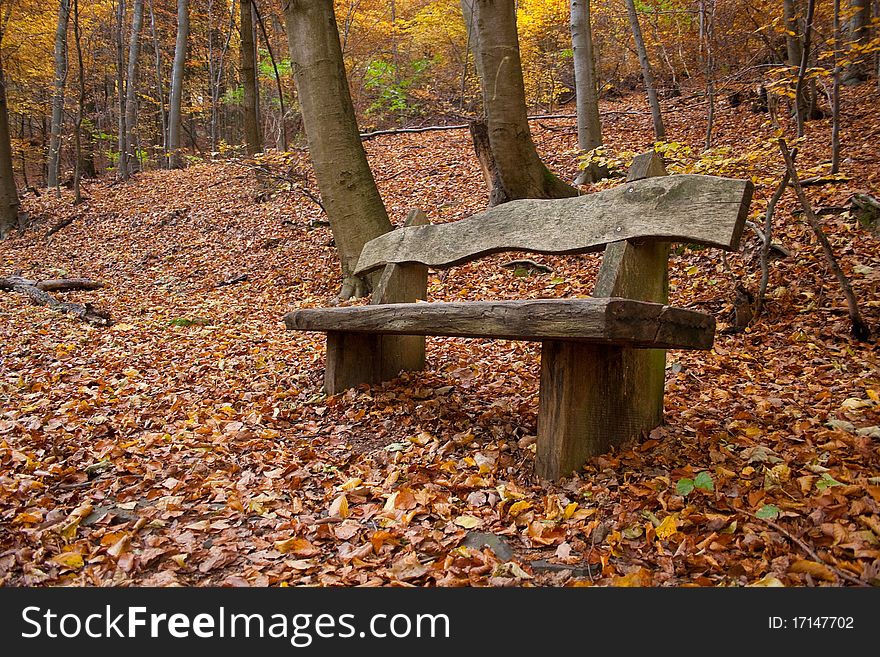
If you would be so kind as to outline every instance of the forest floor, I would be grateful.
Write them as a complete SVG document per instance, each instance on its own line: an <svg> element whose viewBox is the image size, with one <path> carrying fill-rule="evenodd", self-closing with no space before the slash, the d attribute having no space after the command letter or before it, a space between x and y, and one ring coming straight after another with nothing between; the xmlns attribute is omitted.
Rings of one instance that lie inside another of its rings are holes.
<svg viewBox="0 0 880 657"><path fill-rule="evenodd" d="M85 181L86 204L72 206L70 191L26 199L32 227L0 245L0 277L19 270L27 278L88 277L106 282L105 289L59 295L109 311L115 323L101 328L29 303L23 295L0 292L0 585L104 585L729 586L845 586L880 583L880 375L876 342L859 343L850 336L844 298L789 190L777 210L774 236L792 255L772 260L766 311L741 334L718 333L713 351L668 353L665 424L641 441L592 460L578 473L557 484L534 476L539 344L523 342L428 338L428 371L329 397L322 395L323 335L285 331L281 316L294 308L328 305L339 288L338 264L319 207L296 185L257 173L253 165L227 160L198 164L179 172L148 171L128 183ZM418 206L435 222L459 219L484 209L487 197L466 130L384 136L364 143L394 224ZM758 185L750 216L759 226L783 166L765 115L720 101L712 156L702 155L706 107L698 99L665 100L670 169L755 177ZM502 266L509 253L429 276L429 299L446 300L590 295L600 256L538 257L554 271L522 275ZM760 276L757 237L747 229L740 252L729 256L730 272L717 251L677 248L671 260L671 302L713 313L722 329L731 322L734 276L755 292ZM845 89L841 180L806 189L814 207L847 206L853 192L880 192L878 96L875 86ZM880 242L848 213L821 216L873 333L880 333ZM650 119L639 96L603 104L606 142L612 153L650 148ZM534 140L551 169L570 181L576 172L573 119L533 121ZM828 169L830 120L811 121L798 160L804 176ZM293 165L310 177L305 154L297 153ZM282 172L280 156L267 156L261 164ZM67 217L74 221L49 237L48 230Z"/></svg>

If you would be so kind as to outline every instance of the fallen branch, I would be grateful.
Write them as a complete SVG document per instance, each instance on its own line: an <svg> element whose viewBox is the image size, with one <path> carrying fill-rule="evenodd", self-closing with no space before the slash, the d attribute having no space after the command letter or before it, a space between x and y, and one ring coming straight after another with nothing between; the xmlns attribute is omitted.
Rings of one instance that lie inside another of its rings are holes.
<svg viewBox="0 0 880 657"><path fill-rule="evenodd" d="M31 281L17 277L11 277L4 279L0 279L0 289L16 292L26 295L35 305L46 306L55 311L70 314L81 320L94 325L105 326L112 324L110 317L105 313L94 308L88 303L82 304L67 302L61 302L36 285L26 284ZM95 289L83 287L56 287L62 283L69 283L77 279L72 279L65 281L46 281L38 283L51 283L56 285L55 289ZM97 283L92 280L88 283Z"/></svg>
<svg viewBox="0 0 880 657"><path fill-rule="evenodd" d="M51 227L47 232L46 237L50 236L73 223L73 221L77 218L75 215L60 221Z"/></svg>
<svg viewBox="0 0 880 657"><path fill-rule="evenodd" d="M868 585L865 582L850 574L833 564L824 559L803 540L795 536L779 524L765 518L759 518L773 529L789 539L796 544L810 557L815 561L826 566L838 577L852 583L863 587Z"/></svg>
<svg viewBox="0 0 880 657"><path fill-rule="evenodd" d="M847 302L851 324L851 333L857 340L866 341L870 338L870 331L868 326L861 317L857 301L849 280L841 268L834 254L831 246L802 188L794 163L794 156L796 156L796 150L790 153L785 139L780 137L778 143L781 152L798 199L804 211L804 216L816 235L821 245L828 264L839 282Z"/></svg>
<svg viewBox="0 0 880 657"><path fill-rule="evenodd" d="M16 285L29 286L35 287L39 290L47 292L69 291L82 290L93 290L103 288L105 283L89 279L58 279L36 280L26 279L19 276L11 276L9 277L0 278L0 289L7 291L13 290Z"/></svg>

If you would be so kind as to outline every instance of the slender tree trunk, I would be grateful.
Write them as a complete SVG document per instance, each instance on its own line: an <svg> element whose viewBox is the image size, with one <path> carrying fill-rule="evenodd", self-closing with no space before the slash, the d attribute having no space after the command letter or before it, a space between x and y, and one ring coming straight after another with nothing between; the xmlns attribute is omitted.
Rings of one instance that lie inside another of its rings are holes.
<svg viewBox="0 0 880 657"><path fill-rule="evenodd" d="M51 132L49 148L47 186L51 188L59 185L61 141L63 125L65 88L68 71L67 33L70 15L70 0L60 0L55 40L54 63L55 67L54 86L54 94L52 99Z"/></svg>
<svg viewBox="0 0 880 657"><path fill-rule="evenodd" d="M851 16L847 26L847 31L850 48L854 46L866 46L870 39L871 5L870 0L850 0L850 6ZM851 56L851 62L843 76L842 83L846 85L855 85L867 79L865 57L855 54Z"/></svg>
<svg viewBox="0 0 880 657"><path fill-rule="evenodd" d="M330 222L341 263L343 282L339 297L361 296L367 292L364 282L352 276L364 243L390 230L391 224L368 163L359 133L346 75L332 0L285 0L283 4L291 58L311 159L322 198L323 206Z"/></svg>
<svg viewBox="0 0 880 657"><path fill-rule="evenodd" d="M83 171L82 127L85 101L86 97L85 78L81 39L80 28L79 0L74 0L73 12L74 16L74 37L78 68L78 86L79 94L77 102L77 110L74 135L75 143L74 200L75 204L82 203L81 182Z"/></svg>
<svg viewBox="0 0 880 657"><path fill-rule="evenodd" d="M564 182L548 170L539 157L529 130L524 86L518 41L514 0L476 0L474 4L479 46L479 66L483 99L488 122L490 144L504 190L510 200L522 198L556 198L578 196L578 190Z"/></svg>
<svg viewBox="0 0 880 657"><path fill-rule="evenodd" d="M286 117L286 113L283 90L279 71L273 49L264 23L260 12L256 4L253 2L253 12L258 24L268 52L273 69L279 102L279 125L278 138L276 142L279 150L286 151L288 142L285 121Z"/></svg>
<svg viewBox="0 0 880 657"><path fill-rule="evenodd" d="M152 40L155 62L155 72L158 103L159 122L161 135L163 156L163 163L167 163L168 153L168 129L165 106L165 97L164 82L162 72L161 49L156 28L153 0L149 0L150 21Z"/></svg>
<svg viewBox="0 0 880 657"><path fill-rule="evenodd" d="M177 0L177 20L178 26L171 82L168 124L168 141L167 146L169 168L179 168L182 163L179 151L180 147L181 114L183 83L187 53L187 42L189 35L190 24L189 19L189 5L188 0Z"/></svg>
<svg viewBox="0 0 880 657"><path fill-rule="evenodd" d="M635 7L634 0L626 0L628 16L635 43L645 85L648 102L651 110L656 141L665 141L665 129L659 104L655 85L647 52Z"/></svg>
<svg viewBox="0 0 880 657"><path fill-rule="evenodd" d="M480 80L482 76L479 63L479 48L474 5L475 0L460 0L460 5L464 23L467 33L467 44L465 52L465 59L462 71L461 84L461 107L464 108L467 80L469 68L469 55L473 53L474 59L475 69Z"/></svg>
<svg viewBox="0 0 880 657"><path fill-rule="evenodd" d="M592 38L590 0L571 0L571 16L570 27L573 50L577 115L578 146L580 151L585 152L593 150L603 143L599 110L595 54ZM594 182L601 178L603 173L596 164L589 164L578 176L576 184Z"/></svg>
<svg viewBox="0 0 880 657"><path fill-rule="evenodd" d="M241 36L240 57L240 65L244 96L244 132L247 154L253 154L262 151L263 147L258 102L258 84L256 62L256 53L254 36L253 9L251 0L240 0L240 32Z"/></svg>
<svg viewBox="0 0 880 657"><path fill-rule="evenodd" d="M834 0L833 5L833 68L832 91L832 150L831 173L835 174L839 172L840 156L840 89L841 79L839 62L841 43L840 16L840 0Z"/></svg>
<svg viewBox="0 0 880 657"><path fill-rule="evenodd" d="M139 169L140 164L137 151L138 87L138 63L140 47L140 35L143 23L144 11L144 0L134 0L133 9L131 34L130 34L126 88L126 128L128 133L127 138L127 170L129 174Z"/></svg>
<svg viewBox="0 0 880 657"><path fill-rule="evenodd" d="M126 8L126 0L118 0L116 25L117 35L116 43L118 107L118 150L117 173L119 177L125 180L129 176L127 155L128 151L128 133L126 127L126 108L124 43Z"/></svg>
<svg viewBox="0 0 880 657"><path fill-rule="evenodd" d="M710 6L705 26L706 54L706 93L708 101L707 120L707 125L705 143L705 148L708 149L712 147L712 135L714 126L715 106L715 93L714 70L715 65L714 56L714 35L715 13L715 0L709 0Z"/></svg>
<svg viewBox="0 0 880 657"><path fill-rule="evenodd" d="M13 169L12 157L11 138L9 126L5 78L3 72L2 58L0 58L0 241L19 225L18 211L19 207L19 199L16 187Z"/></svg>
<svg viewBox="0 0 880 657"><path fill-rule="evenodd" d="M815 0L808 0L807 11L803 31L803 40L801 58L795 90L796 108L797 137L804 136L804 122L812 118L815 100L815 93L807 89L805 77L810 54L811 40L815 7ZM804 98L803 104L807 107L802 107L801 98Z"/></svg>

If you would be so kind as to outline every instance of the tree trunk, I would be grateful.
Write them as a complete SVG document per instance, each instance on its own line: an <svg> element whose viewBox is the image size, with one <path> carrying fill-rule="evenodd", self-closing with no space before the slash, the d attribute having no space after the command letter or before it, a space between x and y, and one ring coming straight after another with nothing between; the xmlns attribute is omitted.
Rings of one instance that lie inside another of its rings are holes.
<svg viewBox="0 0 880 657"><path fill-rule="evenodd" d="M488 122L490 143L504 190L508 199L531 198L557 198L577 196L578 190L562 181L547 169L538 156L528 125L524 85L519 51L514 0L476 0L474 4L479 46L478 69L481 73L482 94Z"/></svg>
<svg viewBox="0 0 880 657"><path fill-rule="evenodd" d="M54 82L54 94L52 100L51 127L51 133L48 158L48 166L47 187L58 187L59 176L61 143L64 113L64 103L65 87L68 71L67 33L70 15L70 0L60 0L55 39L54 62L55 67Z"/></svg>
<svg viewBox="0 0 880 657"><path fill-rule="evenodd" d="M73 0L74 26L74 37L78 68L78 90L77 109L74 132L75 144L74 198L75 205L81 203L83 199L81 192L81 180L83 173L83 167L82 128L86 95L84 66L81 37L80 23L79 0Z"/></svg>
<svg viewBox="0 0 880 657"><path fill-rule="evenodd" d="M187 52L187 42L189 35L189 5L188 0L177 0L177 15L178 27L171 82L168 123L168 140L167 147L169 168L180 168L182 161L179 153L180 145L181 113L183 81Z"/></svg>
<svg viewBox="0 0 880 657"><path fill-rule="evenodd" d="M634 0L626 0L627 9L629 20L635 43L646 88L647 99L651 110L656 141L665 141L665 129L659 104L654 81L647 52L635 7Z"/></svg>
<svg viewBox="0 0 880 657"><path fill-rule="evenodd" d="M6 86L3 71L2 59L0 59L0 240L4 239L12 230L18 226L18 216L19 200L14 177L11 145L6 94Z"/></svg>
<svg viewBox="0 0 880 657"><path fill-rule="evenodd" d="M337 247L344 279L340 297L358 296L367 293L363 282L352 276L364 243L392 229L368 163L359 133L346 75L332 0L284 0L284 10L291 58L312 164Z"/></svg>
<svg viewBox="0 0 880 657"><path fill-rule="evenodd" d="M870 39L871 7L871 0L850 0L850 7L851 17L847 26L847 34L850 44L850 49L854 46L866 46ZM851 63L847 68L842 80L842 84L853 85L865 81L867 77L865 57L856 54L851 57Z"/></svg>
<svg viewBox="0 0 880 657"><path fill-rule="evenodd" d="M478 79L482 79L482 74L479 57L479 37L476 25L475 5L475 0L459 0L465 27L467 31L467 49L465 53L465 60L462 73L461 86L461 106L464 107L466 92L466 87L468 72L468 55L472 54L474 58L474 64Z"/></svg>
<svg viewBox="0 0 880 657"><path fill-rule="evenodd" d="M800 0L784 0L783 9L783 15L786 31L786 46L788 57L788 65L799 72L803 61L804 68L809 59L809 43L804 44L807 39L803 8ZM796 120L802 122L816 117L816 92L815 81L811 79L806 82L802 82L800 90L795 93L796 101L794 111Z"/></svg>
<svg viewBox="0 0 880 657"><path fill-rule="evenodd" d="M140 46L140 33L143 25L144 7L144 0L134 0L131 31L129 44L128 63L126 85L126 125L127 135L126 142L127 146L126 155L127 173L131 173L139 169L139 161L136 142L138 109L138 62Z"/></svg>
<svg viewBox="0 0 880 657"><path fill-rule="evenodd" d="M246 148L248 154L255 154L263 150L258 101L258 86L256 62L256 52L254 36L253 9L251 0L240 0L240 33L241 37L240 56L240 65L244 96L244 119L243 123Z"/></svg>
<svg viewBox="0 0 880 657"><path fill-rule="evenodd" d="M125 0L118 0L116 27L116 56L118 103L118 150L117 173L120 178L127 179L129 174L127 157L128 147L128 135L126 127L125 65L124 44L126 5Z"/></svg>
<svg viewBox="0 0 880 657"><path fill-rule="evenodd" d="M595 53L593 47L591 24L590 0L571 0L571 18L570 27L573 51L577 113L578 144L580 151L585 152L593 150L602 144L601 125L599 111ZM581 171L575 183L582 184L596 181L602 177L602 173L595 164L591 164Z"/></svg>
<svg viewBox="0 0 880 657"><path fill-rule="evenodd" d="M832 85L832 144L831 173L835 174L839 172L840 156L840 94L841 74L839 62L841 43L840 16L840 0L833 0L833 62Z"/></svg>
<svg viewBox="0 0 880 657"><path fill-rule="evenodd" d="M155 15L152 0L150 0L149 5L150 21L155 68L156 85L158 102L159 124L161 135L161 141L163 152L163 164L168 164L168 125L166 117L165 104L165 94L163 77L162 72L161 49L156 28Z"/></svg>

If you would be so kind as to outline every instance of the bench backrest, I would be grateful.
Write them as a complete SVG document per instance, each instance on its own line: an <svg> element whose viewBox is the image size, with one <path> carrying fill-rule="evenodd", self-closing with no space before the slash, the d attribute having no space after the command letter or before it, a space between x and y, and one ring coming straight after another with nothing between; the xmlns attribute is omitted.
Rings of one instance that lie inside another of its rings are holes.
<svg viewBox="0 0 880 657"><path fill-rule="evenodd" d="M363 249L355 274L360 275L388 264L417 263L436 268L448 267L501 251L517 251L552 254L572 254L603 250L608 244L625 240L634 241L684 242L734 250L738 247L754 188L750 181L700 175L684 174L635 180L605 191L566 199L525 199L508 202L462 220L449 223L406 227L388 232L368 242Z"/></svg>

